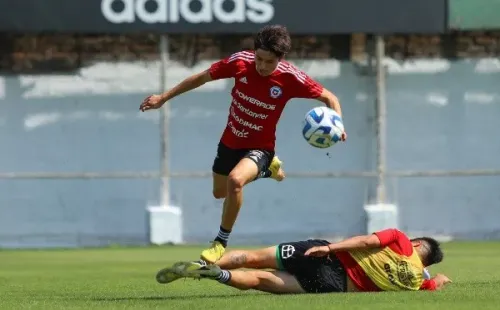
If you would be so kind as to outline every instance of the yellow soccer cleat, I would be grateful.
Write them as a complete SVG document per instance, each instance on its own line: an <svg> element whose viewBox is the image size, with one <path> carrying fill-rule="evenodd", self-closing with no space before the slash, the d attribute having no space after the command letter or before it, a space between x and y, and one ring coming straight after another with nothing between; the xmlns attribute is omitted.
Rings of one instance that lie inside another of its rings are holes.
<svg viewBox="0 0 500 310"><path fill-rule="evenodd" d="M282 164L282 161L277 157L279 156L274 156L271 163L269 167L269 169L271 172L271 178L279 182L283 180L285 178L285 174L283 169L281 168Z"/></svg>
<svg viewBox="0 0 500 310"><path fill-rule="evenodd" d="M225 251L225 249L223 245L218 241L213 241L211 247L201 252L201 259L210 264L214 264L216 262L224 255Z"/></svg>
<svg viewBox="0 0 500 310"><path fill-rule="evenodd" d="M205 266L198 262L178 262L157 272L156 277L157 282L163 284L167 284L172 282L178 279L185 277L191 272L198 270Z"/></svg>

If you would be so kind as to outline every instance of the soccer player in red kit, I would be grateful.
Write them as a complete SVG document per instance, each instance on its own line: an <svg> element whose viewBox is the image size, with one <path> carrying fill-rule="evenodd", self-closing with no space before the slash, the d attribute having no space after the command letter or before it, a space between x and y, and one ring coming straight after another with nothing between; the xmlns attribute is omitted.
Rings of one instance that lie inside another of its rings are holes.
<svg viewBox="0 0 500 310"><path fill-rule="evenodd" d="M224 254L228 239L242 204L242 190L245 185L259 178L271 178L281 182L285 176L281 167L282 163L275 154L276 127L283 110L289 100L295 98L307 98L319 100L342 115L340 104L336 96L306 74L283 59L291 48L290 35L285 27L278 25L264 27L256 36L254 43L254 51L244 51L236 53L211 65L209 69L189 77L170 90L160 95L153 95L146 98L140 106L141 111L160 108L165 102L181 94L201 86L208 82L221 79L234 79L234 86L231 91L232 101L230 105L227 125L220 140L212 169L213 173L213 194L216 199L224 198L222 218L218 235L214 240L211 247L201 252L201 259L209 263L215 263ZM341 140L347 139L344 132Z"/></svg>
<svg viewBox="0 0 500 310"><path fill-rule="evenodd" d="M240 250L227 252L215 265L201 266L195 262L179 262L158 272L157 279L158 283L167 284L184 277L212 279L224 284L243 290L253 289L273 293L332 293L355 292L406 291L431 291L443 288L452 281L441 273L431 278L425 274L426 267L439 263L443 260L443 254L438 241L428 237L410 239L402 232L396 229L387 229L368 235L357 236L335 243L319 239L312 239L304 241L285 242L275 246L253 250ZM242 268L254 270L240 270Z"/></svg>

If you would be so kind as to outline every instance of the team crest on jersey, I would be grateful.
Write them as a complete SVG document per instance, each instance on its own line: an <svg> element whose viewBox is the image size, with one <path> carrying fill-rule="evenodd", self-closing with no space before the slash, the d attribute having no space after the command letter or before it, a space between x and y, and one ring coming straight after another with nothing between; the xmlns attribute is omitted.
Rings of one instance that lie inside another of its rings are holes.
<svg viewBox="0 0 500 310"><path fill-rule="evenodd" d="M281 96L282 95L282 91L280 87L277 86L273 86L270 90L270 96L275 99Z"/></svg>

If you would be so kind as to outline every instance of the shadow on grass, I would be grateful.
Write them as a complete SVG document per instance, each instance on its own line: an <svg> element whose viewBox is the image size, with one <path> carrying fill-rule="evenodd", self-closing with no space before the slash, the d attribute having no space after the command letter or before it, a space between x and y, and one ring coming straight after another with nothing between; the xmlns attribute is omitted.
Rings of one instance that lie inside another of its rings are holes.
<svg viewBox="0 0 500 310"><path fill-rule="evenodd" d="M186 295L162 296L153 296L131 297L110 297L92 298L93 301L142 301L158 301L162 300L166 301L171 300L182 300L205 299L232 298L236 299L250 297L254 298L260 296L264 297L268 297L270 294L256 293L244 294L240 294L236 295L230 294L208 294Z"/></svg>

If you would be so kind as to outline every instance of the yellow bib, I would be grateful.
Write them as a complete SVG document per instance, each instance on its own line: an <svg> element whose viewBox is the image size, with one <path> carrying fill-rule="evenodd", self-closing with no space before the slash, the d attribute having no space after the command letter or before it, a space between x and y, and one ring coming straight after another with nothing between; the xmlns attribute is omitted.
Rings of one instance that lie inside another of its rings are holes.
<svg viewBox="0 0 500 310"><path fill-rule="evenodd" d="M357 262L376 286L385 291L419 290L423 282L423 265L416 251L409 257L394 252L389 247L381 248L358 250L349 251L350 254Z"/></svg>

